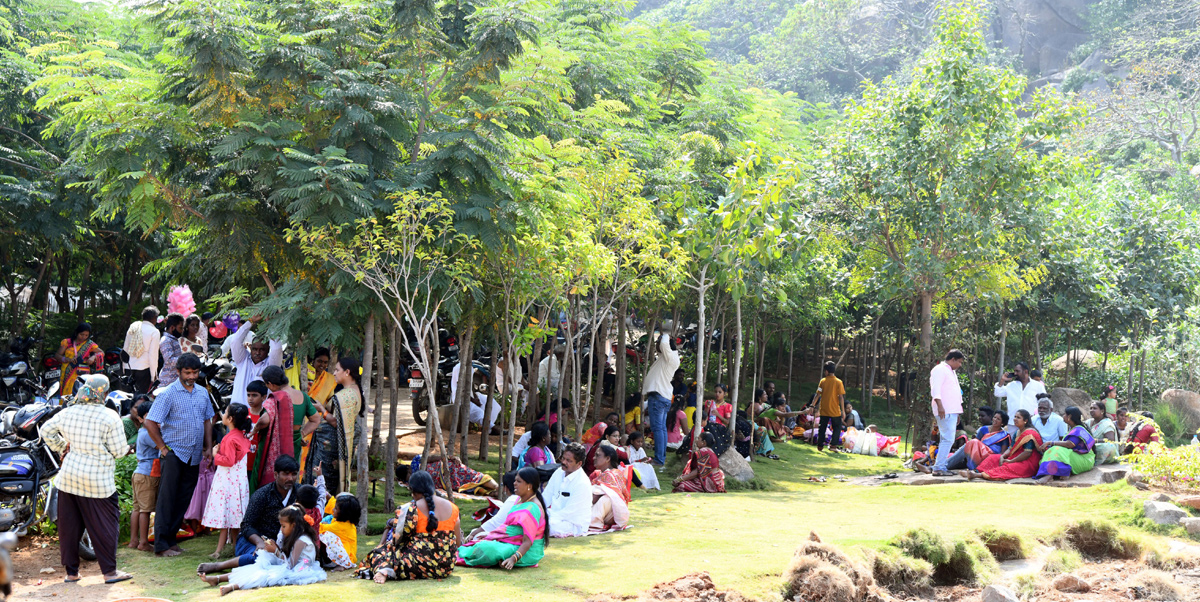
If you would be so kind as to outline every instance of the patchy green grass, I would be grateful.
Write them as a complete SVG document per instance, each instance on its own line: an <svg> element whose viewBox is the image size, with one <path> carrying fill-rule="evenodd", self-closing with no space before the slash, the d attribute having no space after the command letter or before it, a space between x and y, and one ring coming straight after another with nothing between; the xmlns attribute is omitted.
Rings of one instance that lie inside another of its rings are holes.
<svg viewBox="0 0 1200 602"><path fill-rule="evenodd" d="M337 572L328 582L302 588L275 588L235 593L233 598L250 602L303 599L367 602L401 599L441 600L554 601L584 600L596 594L632 595L662 581L694 571L708 571L720 587L767 599L778 596L782 574L796 548L813 529L829 544L877 548L906 530L925 527L947 538L959 538L987 525L1019 530L1024 537L1044 537L1085 510L1090 517L1114 519L1128 509L1122 484L1086 489L1022 487L976 483L922 487L861 487L838 482L833 475L850 476L900 470L896 459L815 453L815 449L788 442L777 446L784 461L761 460L753 463L764 489L709 495L635 492L632 510L634 528L621 533L570 540L552 540L540 568L515 571L456 569L453 578L440 582L391 583L381 586ZM217 599L217 592L195 578L195 568L215 546L215 536L205 536L184 544L187 554L175 559L159 559L120 548L119 565L137 575L131 586L146 594L179 602ZM359 538L360 557L378 543L377 534ZM476 525L468 516L479 503L462 504L465 530ZM660 479L667 485L679 467L674 462ZM807 477L820 474L830 478L825 484L807 481ZM382 514L371 520L371 525L382 524ZM380 488L370 507L378 508Z"/></svg>

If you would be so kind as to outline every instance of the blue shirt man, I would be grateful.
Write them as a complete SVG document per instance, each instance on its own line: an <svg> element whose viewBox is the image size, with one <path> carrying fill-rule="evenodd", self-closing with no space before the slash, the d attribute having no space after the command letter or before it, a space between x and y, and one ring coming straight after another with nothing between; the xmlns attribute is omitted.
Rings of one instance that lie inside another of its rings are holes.
<svg viewBox="0 0 1200 602"><path fill-rule="evenodd" d="M1038 415L1032 419L1032 427L1038 431L1045 443L1059 441L1064 439L1068 431L1065 421L1053 411L1053 402L1047 396L1038 398Z"/></svg>

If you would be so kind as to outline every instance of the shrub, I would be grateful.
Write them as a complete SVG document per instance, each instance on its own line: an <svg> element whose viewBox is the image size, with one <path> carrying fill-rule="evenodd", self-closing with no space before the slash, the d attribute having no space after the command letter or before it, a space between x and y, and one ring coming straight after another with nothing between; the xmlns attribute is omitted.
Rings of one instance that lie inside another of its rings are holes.
<svg viewBox="0 0 1200 602"><path fill-rule="evenodd" d="M1146 570L1136 575L1127 581L1126 585L1135 591L1135 598L1162 601L1169 601L1183 600L1184 590L1176 583L1171 575L1155 570Z"/></svg>
<svg viewBox="0 0 1200 602"><path fill-rule="evenodd" d="M864 550L867 563L872 569L874 578L877 584L894 592L903 592L918 597L924 597L932 591L933 566L928 561L904 555L897 547L887 546L879 550Z"/></svg>
<svg viewBox="0 0 1200 602"><path fill-rule="evenodd" d="M829 563L812 556L796 556L784 574L784 585L782 591L784 600L802 600L806 602L857 602L858 598L857 591L849 576Z"/></svg>
<svg viewBox="0 0 1200 602"><path fill-rule="evenodd" d="M1190 489L1200 489L1200 446L1187 445L1169 449L1157 444L1151 444L1146 453L1134 453L1124 457L1136 471L1144 475L1148 483L1175 488Z"/></svg>
<svg viewBox="0 0 1200 602"><path fill-rule="evenodd" d="M1001 562L1009 560L1023 559L1027 557L1029 549L1029 545L1019 533L992 527L984 527L974 532L996 560Z"/></svg>
<svg viewBox="0 0 1200 602"><path fill-rule="evenodd" d="M941 536L926 529L918 528L909 531L893 539L890 544L899 548L910 556L927 561L935 567L947 563L954 552L954 546L945 541Z"/></svg>
<svg viewBox="0 0 1200 602"><path fill-rule="evenodd" d="M1036 600L1040 589L1039 578L1036 573L1022 573L1014 576L1013 581L1013 589L1015 594L1022 600Z"/></svg>
<svg viewBox="0 0 1200 602"><path fill-rule="evenodd" d="M962 583L980 585L990 582L999 571L998 564L986 547L978 539L971 537L949 542L937 534L925 529L913 529L895 538L891 543L911 556L929 562L933 567L933 579L938 584L955 584Z"/></svg>
<svg viewBox="0 0 1200 602"><path fill-rule="evenodd" d="M1200 554L1190 551L1172 552L1164 546L1156 542L1148 545L1142 560L1149 568L1170 572L1194 569L1200 566Z"/></svg>
<svg viewBox="0 0 1200 602"><path fill-rule="evenodd" d="M1083 565L1083 560L1080 554L1075 550L1070 548L1053 550L1048 554L1043 567L1043 572L1053 575L1069 573L1077 569Z"/></svg>
<svg viewBox="0 0 1200 602"><path fill-rule="evenodd" d="M1085 520L1069 523L1052 534L1050 542L1061 548L1069 547L1089 557L1099 559L1111 558L1128 559L1137 559L1142 555L1143 541L1135 535L1121 531L1116 525L1107 521L1087 519Z"/></svg>

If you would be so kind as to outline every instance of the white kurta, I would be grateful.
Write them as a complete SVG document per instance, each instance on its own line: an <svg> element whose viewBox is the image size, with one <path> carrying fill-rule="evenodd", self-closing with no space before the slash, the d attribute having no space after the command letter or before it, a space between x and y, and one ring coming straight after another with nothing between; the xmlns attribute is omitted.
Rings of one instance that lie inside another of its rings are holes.
<svg viewBox="0 0 1200 602"><path fill-rule="evenodd" d="M636 450L631 446L626 446L625 449L629 459L630 464L637 472L643 486L647 489L659 490L660 486L656 471L651 463L639 462L648 457L644 447Z"/></svg>

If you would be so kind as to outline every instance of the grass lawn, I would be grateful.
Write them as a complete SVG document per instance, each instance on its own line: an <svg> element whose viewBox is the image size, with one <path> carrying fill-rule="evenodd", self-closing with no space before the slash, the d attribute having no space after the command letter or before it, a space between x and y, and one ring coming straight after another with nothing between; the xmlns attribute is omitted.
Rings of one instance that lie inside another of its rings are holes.
<svg viewBox="0 0 1200 602"><path fill-rule="evenodd" d="M277 588L233 593L235 599L250 601L306 599L364 602L398 599L445 600L542 601L583 600L596 594L632 595L658 582L700 570L711 572L718 587L768 599L778 599L777 584L794 548L814 529L827 541L842 545L878 546L906 528L926 526L954 536L982 525L999 525L1034 536L1045 535L1068 519L1090 517L1132 522L1135 491L1123 484L1084 489L972 484L918 487L900 486L863 487L841 483L832 478L824 484L807 481L809 475L865 475L900 469L898 460L817 453L813 447L787 443L776 446L784 460L755 462L758 477L753 486L719 496L636 492L632 508L634 528L621 533L570 540L552 540L540 568L507 572L499 570L456 569L453 577L443 582L390 583L382 587L338 572L326 583L301 588ZM146 594L176 601L216 599L218 593L195 577L195 567L215 547L215 537L207 536L183 544L188 553L176 559L159 559L120 548L119 565L137 575L132 585ZM378 542L378 536L365 536L358 541L360 558ZM465 517L479 505L463 504ZM476 525L467 517L464 531Z"/></svg>

